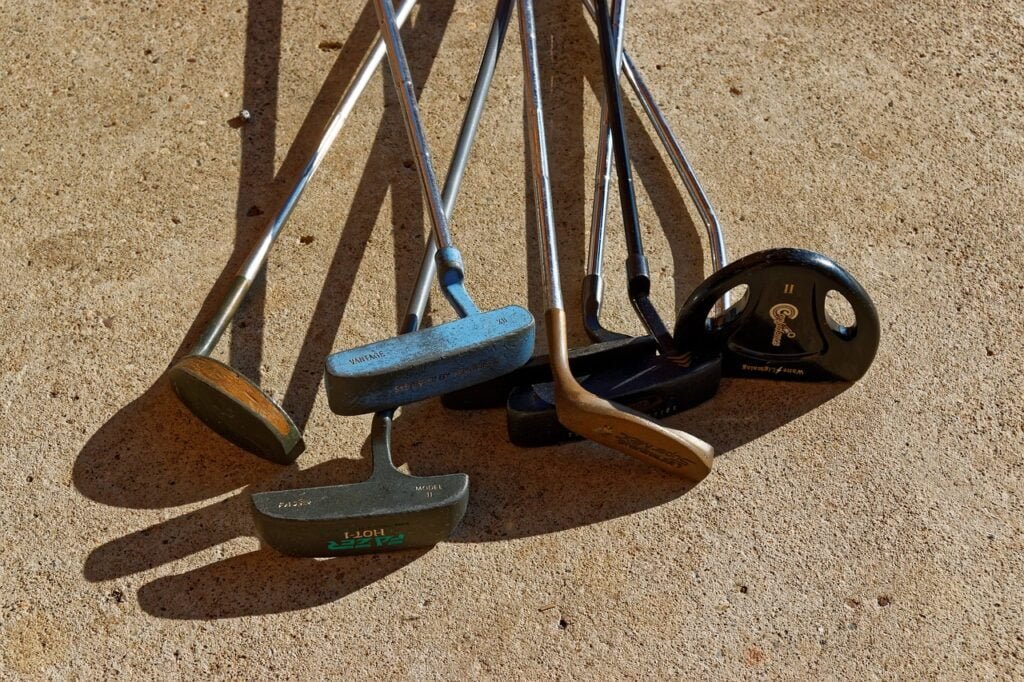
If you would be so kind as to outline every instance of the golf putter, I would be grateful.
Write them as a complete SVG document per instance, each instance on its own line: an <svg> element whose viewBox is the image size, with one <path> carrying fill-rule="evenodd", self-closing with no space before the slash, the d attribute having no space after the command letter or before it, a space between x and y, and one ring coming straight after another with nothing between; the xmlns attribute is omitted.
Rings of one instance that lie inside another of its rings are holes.
<svg viewBox="0 0 1024 682"><path fill-rule="evenodd" d="M721 374L720 359L710 353L684 367L664 356L655 354L656 346L652 337L643 337L651 342L651 352L627 362L606 367L589 375L574 372L581 384L592 393L658 418L676 414L708 400L717 392ZM611 132L609 128L607 101L603 107L595 177L591 235L587 272L582 284L582 305L584 326L590 338L596 341L609 341L627 337L602 327L600 320L604 234L606 229L608 187L611 173ZM506 408L507 429L511 443L523 447L545 446L577 438L557 418L553 386L550 381L537 384L516 386L509 393ZM699 196L694 202L708 230L713 254L719 249L724 253L724 240L715 214L679 143L641 79L637 81L649 97L641 97L652 120L662 120L658 133L688 189ZM622 65L626 0L613 0L617 72Z"/></svg>
<svg viewBox="0 0 1024 682"><path fill-rule="evenodd" d="M230 289L223 299L217 312L189 353L168 370L169 379L178 397L194 415L227 440L267 460L282 464L292 463L304 449L302 434L289 415L253 382L230 366L209 356L236 313L255 279L263 269L271 248L311 179L317 170L383 58L386 50L382 37L377 39L333 113L317 147L309 159L283 205L269 223L242 265ZM417 0L405 0L398 15L398 23L404 23Z"/></svg>
<svg viewBox="0 0 1024 682"><path fill-rule="evenodd" d="M681 477L693 484L705 478L712 468L713 450L709 444L689 434L663 426L639 413L593 395L581 387L570 370L565 315L561 290L547 152L532 0L519 0L519 19L523 57L528 139L542 263L548 302L545 318L548 335L548 350L555 382L555 400L560 421L573 432Z"/></svg>
<svg viewBox="0 0 1024 682"><path fill-rule="evenodd" d="M707 229L712 249L712 265L717 270L725 261L725 247L719 222L684 152L641 74L627 53L623 53L623 69L627 79L677 170ZM514 387L550 382L552 378L548 355L538 354L520 368L506 375L442 396L442 403L450 409L472 409L505 406ZM634 368L639 362L656 356L659 347L651 335L607 340L569 350L570 367L575 375L583 376L612 367ZM590 262L599 264L603 250L604 223L600 222L601 230L591 232ZM636 407L647 412L657 409L655 404L639 398ZM586 287L592 286L584 281L584 316L592 305L586 302ZM596 18L595 10L588 0L583 1L592 16ZM593 304L597 315L600 302ZM599 249L593 248L596 238ZM613 379L610 385L620 385ZM604 157L610 162L607 150ZM624 384L624 395L629 393Z"/></svg>
<svg viewBox="0 0 1024 682"><path fill-rule="evenodd" d="M464 474L427 477L409 476L395 469L391 453L391 433L394 411L390 409L374 414L371 427L372 477L362 483L259 493L252 495L251 507L258 535L269 545L287 555L313 557L334 556L431 546L448 537L463 517L468 499L468 477ZM515 0L499 0L486 48L459 136L444 188L445 211L450 214L462 180ZM432 234L428 240L415 287L409 301L402 331L409 333L416 331L421 323L435 272L436 245Z"/></svg>
<svg viewBox="0 0 1024 682"><path fill-rule="evenodd" d="M406 131L412 146L438 249L435 259L441 290L462 319L333 354L327 358L325 380L330 408L337 414L350 415L379 411L473 385L507 373L523 365L531 356L535 334L535 322L529 311L519 305L482 313L472 301L463 285L464 275L461 253L453 245L419 112L415 91L391 0L375 0L387 49L392 77L402 105Z"/></svg>
<svg viewBox="0 0 1024 682"><path fill-rule="evenodd" d="M747 255L714 273L694 290L682 307L675 328L675 338L680 352L691 353L694 357L721 356L723 374L734 377L763 378L796 381L855 381L865 374L875 358L880 338L880 325L877 312L869 295L853 276L832 260L821 254L796 248L776 248ZM827 295L834 292L847 300L855 318L849 325L839 324L826 310ZM710 318L709 313L723 293L745 284L746 292L724 316Z"/></svg>

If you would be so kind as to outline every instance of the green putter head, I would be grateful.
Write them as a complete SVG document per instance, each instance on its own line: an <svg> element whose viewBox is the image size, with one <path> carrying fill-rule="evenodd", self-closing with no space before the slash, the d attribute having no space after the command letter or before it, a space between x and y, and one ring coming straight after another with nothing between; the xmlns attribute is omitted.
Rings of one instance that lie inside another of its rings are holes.
<svg viewBox="0 0 1024 682"><path fill-rule="evenodd" d="M374 470L370 480L353 484L257 493L251 496L251 507L258 535L267 544L286 555L302 557L331 557L429 547L447 538L463 518L468 502L468 476L462 473L425 477L409 476L394 468L390 452L391 418L389 414L378 413L373 420L372 443Z"/></svg>

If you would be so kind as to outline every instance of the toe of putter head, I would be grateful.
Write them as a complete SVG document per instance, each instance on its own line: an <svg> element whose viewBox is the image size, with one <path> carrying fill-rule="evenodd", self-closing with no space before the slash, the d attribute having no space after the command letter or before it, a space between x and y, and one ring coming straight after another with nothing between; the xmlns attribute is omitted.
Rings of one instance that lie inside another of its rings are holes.
<svg viewBox="0 0 1024 682"><path fill-rule="evenodd" d="M464 473L420 478L393 472L387 476L355 484L258 493L251 496L251 509L259 537L270 546L287 555L301 557L330 557L428 547L449 537L464 515L468 500L468 478Z"/></svg>
<svg viewBox="0 0 1024 682"><path fill-rule="evenodd" d="M614 402L655 418L661 418L684 411L708 400L717 392L721 375L720 357L709 357L684 367L662 356L654 356L629 365L617 367L577 378L583 388L597 396ZM534 447L550 445L580 438L565 427L558 419L554 383L547 383L515 387L509 395L506 412L508 433L512 443L521 447Z"/></svg>
<svg viewBox="0 0 1024 682"><path fill-rule="evenodd" d="M523 366L508 373L442 396L442 402L448 409L483 409L504 406L512 390L518 386L548 382L552 382L552 373L548 354L541 354L533 357ZM619 366L631 365L655 356L658 350L656 340L650 336L640 336L606 341L571 349L568 356L570 367L574 374L585 374Z"/></svg>
<svg viewBox="0 0 1024 682"><path fill-rule="evenodd" d="M677 319L674 337L678 350L698 355L709 353L723 355L723 375L734 376L809 381L856 381L868 370L875 356L879 343L880 327L877 311L867 292L852 276L832 260L820 254L800 249L781 248L753 253L722 268L698 286L684 304ZM855 320L845 326L832 319L826 310L826 296L834 291L848 302ZM721 319L709 320L708 315L717 300L726 292L742 285L747 287L746 292Z"/></svg>
<svg viewBox="0 0 1024 682"><path fill-rule="evenodd" d="M205 356L186 356L169 370L169 378L177 395L190 411L217 433L233 443L267 460L281 464L291 464L304 449L302 434L288 415L257 386L228 365Z"/></svg>
<svg viewBox="0 0 1024 682"><path fill-rule="evenodd" d="M379 411L433 397L448 391L461 389L508 373L524 364L532 354L535 335L535 322L530 312L519 306L510 306L496 310L476 314L451 322L330 355L326 362L325 382L330 407L336 414L353 415Z"/></svg>

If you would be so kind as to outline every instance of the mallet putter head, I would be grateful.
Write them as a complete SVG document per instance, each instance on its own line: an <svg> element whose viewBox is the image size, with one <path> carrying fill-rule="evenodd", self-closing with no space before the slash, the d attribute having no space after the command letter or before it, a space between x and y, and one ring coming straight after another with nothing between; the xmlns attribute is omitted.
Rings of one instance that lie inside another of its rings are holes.
<svg viewBox="0 0 1024 682"><path fill-rule="evenodd" d="M616 367L577 378L583 388L601 398L609 400L655 418L661 418L682 412L708 400L717 392L721 375L721 363L719 357L709 357L684 367L662 356L654 356L626 366ZM512 443L521 447L536 447L556 444L580 438L559 422L556 409L555 388L553 382L516 387L509 395L506 413L508 433Z"/></svg>
<svg viewBox="0 0 1024 682"><path fill-rule="evenodd" d="M507 373L523 365L532 354L535 335L535 322L530 312L519 306L508 307L472 315L461 319L330 355L326 362L325 382L330 407L336 414L353 415L375 412L433 397L449 391L465 388Z"/></svg>
<svg viewBox="0 0 1024 682"><path fill-rule="evenodd" d="M505 405L512 390L518 386L550 382L553 378L548 354L541 354L533 357L525 364L511 372L460 390L444 394L441 403L449 409L478 409L495 408ZM572 372L577 375L587 374L611 367L628 366L655 356L658 350L656 341L650 336L640 336L601 342L569 350L568 358Z"/></svg>
<svg viewBox="0 0 1024 682"><path fill-rule="evenodd" d="M190 355L177 362L169 371L169 378L177 395L190 411L217 433L233 443L269 461L281 464L291 464L305 448L301 433L288 414L256 385L230 366L209 357Z"/></svg>
<svg viewBox="0 0 1024 682"><path fill-rule="evenodd" d="M666 427L630 408L614 404L587 391L578 383L569 370L567 354L553 358L552 367L555 377L555 399L558 419L567 429L583 438L608 446L696 484L709 474L713 465L714 450L709 444L687 433ZM549 347L556 353L565 348L566 340L565 312L559 309L548 309L546 316L546 327L550 340Z"/></svg>
<svg viewBox="0 0 1024 682"><path fill-rule="evenodd" d="M674 337L678 350L698 356L722 354L723 374L728 376L806 381L856 381L866 372L873 360L879 344L880 327L877 312L867 292L852 276L832 260L818 253L795 248L780 248L753 253L726 266L706 279L685 302L678 317ZM826 311L826 295L833 290L849 301L856 321L849 328L833 321ZM721 295L740 285L747 285L747 292L719 319L709 319L708 314Z"/></svg>

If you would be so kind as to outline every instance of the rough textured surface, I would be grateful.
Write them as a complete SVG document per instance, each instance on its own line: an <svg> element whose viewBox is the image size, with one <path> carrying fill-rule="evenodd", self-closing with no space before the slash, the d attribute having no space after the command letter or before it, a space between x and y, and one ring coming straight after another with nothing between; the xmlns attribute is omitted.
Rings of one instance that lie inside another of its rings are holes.
<svg viewBox="0 0 1024 682"><path fill-rule="evenodd" d="M525 677L988 677L1024 675L1021 324L1024 13L1016 2L633 2L627 44L685 143L724 221L732 257L779 244L820 250L839 260L873 293L883 321L882 347L870 374L848 391L730 380L713 403L670 421L713 442L719 451L714 474L694 489L591 444L522 452L505 444L501 412L448 413L435 400L406 408L396 425L395 452L419 474L465 471L472 477L470 510L453 540L425 553L323 561L285 559L254 540L246 499L255 490L363 479L369 418L330 415L320 383L325 353L392 334L412 282L425 227L418 187L391 84L378 75L273 252L267 276L216 353L270 390L307 431L308 450L291 469L263 463L212 435L175 400L162 373L195 338L259 228L277 205L374 35L374 13L354 2L287 3L32 2L0 3L0 204L3 208L0 428L6 435L0 481L0 677L83 677ZM473 293L484 309L519 302L540 314L543 300L524 173L519 39L510 32L454 225ZM593 31L575 2L544 2L538 7L565 286L576 320L598 117ZM405 33L437 159L446 165L490 19L491 3L430 0ZM634 127L635 158L659 306L671 311L703 276L705 241L650 133ZM621 233L613 229L609 250L608 325L638 330L623 293ZM434 320L451 319L443 299L434 297ZM228 125L243 107L253 115L247 126Z"/></svg>

